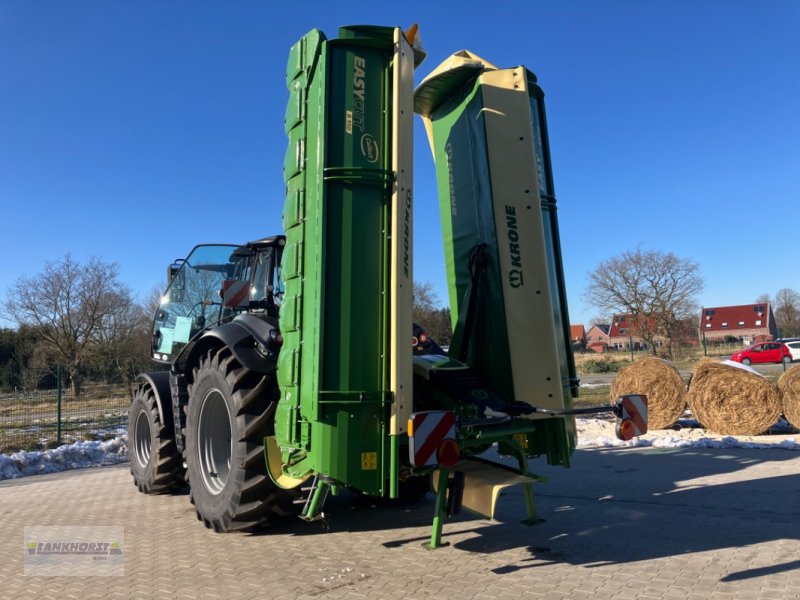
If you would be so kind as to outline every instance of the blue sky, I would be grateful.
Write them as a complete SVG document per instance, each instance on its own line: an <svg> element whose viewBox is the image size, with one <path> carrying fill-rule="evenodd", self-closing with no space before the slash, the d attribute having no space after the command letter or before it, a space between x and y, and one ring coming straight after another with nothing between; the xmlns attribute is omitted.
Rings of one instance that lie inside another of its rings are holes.
<svg viewBox="0 0 800 600"><path fill-rule="evenodd" d="M699 301L706 306L745 303L784 287L800 290L796 240L800 214L800 3L791 1L547 1L470 3L299 2L2 0L0 12L0 298L19 277L39 273L47 260L96 256L119 264L121 278L141 297L163 282L166 264L200 242L239 242L279 232L283 189L285 65L289 47L308 30L317 27L333 38L340 24L408 25L418 21L429 57L417 72L417 82L451 53L466 47L503 68L523 64L535 72L545 92L571 322L588 323L597 313L583 301L588 274L602 259L639 247L675 253L698 262L707 285ZM447 300L434 170L420 121L415 128L415 277L432 283L442 303Z"/></svg>

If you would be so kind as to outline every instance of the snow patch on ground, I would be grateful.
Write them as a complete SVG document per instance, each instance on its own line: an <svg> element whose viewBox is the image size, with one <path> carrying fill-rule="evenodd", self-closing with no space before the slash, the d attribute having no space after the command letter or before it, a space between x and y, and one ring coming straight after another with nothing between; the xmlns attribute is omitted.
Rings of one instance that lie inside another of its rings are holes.
<svg viewBox="0 0 800 600"><path fill-rule="evenodd" d="M121 463L128 461L127 442L127 434L107 441L81 441L44 451L20 451L9 455L0 453L0 480L17 478L24 476L56 472L93 466L109 465Z"/></svg>
<svg viewBox="0 0 800 600"><path fill-rule="evenodd" d="M691 447L729 449L734 448L757 449L780 449L800 451L800 435L726 436L712 434L703 429L695 419L685 418L679 420L677 430L672 429L651 431L640 437L626 442L616 438L614 422L593 418L577 418L576 422L578 430L578 448L622 448L629 447L684 448ZM82 441L43 451L21 451L8 455L0 454L0 480L94 466L118 464L128 461L127 436L123 434L108 441Z"/></svg>
<svg viewBox="0 0 800 600"><path fill-rule="evenodd" d="M800 450L800 437L781 435L747 436L726 436L713 434L698 426L697 420L688 419L679 421L680 428L676 430L653 430L640 437L627 441L617 439L615 433L615 423L595 418L576 419L579 448L607 448L638 447L673 448L685 448L690 447L732 449L730 448Z"/></svg>

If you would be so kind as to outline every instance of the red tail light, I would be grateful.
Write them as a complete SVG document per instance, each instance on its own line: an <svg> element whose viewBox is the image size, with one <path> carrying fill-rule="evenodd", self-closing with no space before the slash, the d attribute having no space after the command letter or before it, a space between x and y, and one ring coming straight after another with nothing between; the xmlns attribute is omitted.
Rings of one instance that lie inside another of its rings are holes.
<svg viewBox="0 0 800 600"><path fill-rule="evenodd" d="M617 424L616 433L617 437L623 441L627 441L631 439L635 436L636 431L636 427L634 423L631 419L623 419Z"/></svg>
<svg viewBox="0 0 800 600"><path fill-rule="evenodd" d="M446 468L450 468L454 466L458 463L460 456L460 446L452 439L444 439L439 446L437 453L437 461L439 465Z"/></svg>

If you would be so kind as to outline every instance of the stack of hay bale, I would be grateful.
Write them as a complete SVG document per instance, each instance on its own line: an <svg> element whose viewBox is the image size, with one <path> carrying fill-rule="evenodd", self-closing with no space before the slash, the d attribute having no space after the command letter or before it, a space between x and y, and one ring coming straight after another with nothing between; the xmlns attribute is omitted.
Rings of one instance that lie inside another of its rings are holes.
<svg viewBox="0 0 800 600"><path fill-rule="evenodd" d="M757 435L765 432L777 421L781 411L780 395L776 386L763 376L752 369L730 361L720 363L710 360L699 362L694 368L687 395L687 400L692 413L705 428L711 431L726 435Z"/></svg>
<svg viewBox="0 0 800 600"><path fill-rule="evenodd" d="M778 387L780 394L784 418L794 427L800 429L800 366L797 366L785 372L778 380Z"/></svg>
<svg viewBox="0 0 800 600"><path fill-rule="evenodd" d="M627 394L642 394L647 396L648 402L648 429L662 429L670 427L683 414L686 404L686 396L685 385L680 374L670 362L656 357L648 357L638 360L621 371L614 381L611 387L611 401L614 402L619 396Z"/></svg>
<svg viewBox="0 0 800 600"><path fill-rule="evenodd" d="M623 394L645 394L648 399L648 429L663 429L672 426L683 413L687 404L698 421L709 431L725 435L757 435L768 431L777 421L781 413L792 426L800 429L800 366L794 367L783 374L776 385L751 368L729 361L703 360L695 366L687 389L678 371L667 361L653 356L637 361L620 372L611 386L611 402Z"/></svg>

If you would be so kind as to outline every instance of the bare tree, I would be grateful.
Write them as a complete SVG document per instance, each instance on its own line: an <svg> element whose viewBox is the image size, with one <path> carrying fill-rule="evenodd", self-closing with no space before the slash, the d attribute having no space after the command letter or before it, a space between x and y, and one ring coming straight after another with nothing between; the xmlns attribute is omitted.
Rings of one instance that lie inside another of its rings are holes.
<svg viewBox="0 0 800 600"><path fill-rule="evenodd" d="M775 301L773 309L777 325L783 336L793 336L800 335L800 295L797 291L787 288L782 288L775 295Z"/></svg>
<svg viewBox="0 0 800 600"><path fill-rule="evenodd" d="M129 385L140 372L147 370L150 364L151 348L151 329L153 314L146 306L135 302L129 297L121 298L116 311L105 318L97 330L95 341L86 357L86 362L92 367L100 372L106 381L121 381Z"/></svg>
<svg viewBox="0 0 800 600"><path fill-rule="evenodd" d="M414 311L414 318L423 313L435 310L438 303L438 297L433 288L432 284L428 282L420 282L414 281L412 290Z"/></svg>
<svg viewBox="0 0 800 600"><path fill-rule="evenodd" d="M438 307L439 301L437 295L429 282L420 283L415 281L413 287L414 310L413 315L414 321L426 330L433 340L442 345L449 345L452 337L452 328L451 317L449 308Z"/></svg>
<svg viewBox="0 0 800 600"><path fill-rule="evenodd" d="M585 294L585 301L608 314L618 313L631 315L633 334L646 342L652 353L656 354L655 338L662 335L670 340L679 340L686 321L696 310L696 296L703 290L703 281L697 264L687 259L681 259L673 254L656 251L644 251L638 248L632 252L626 252L603 261L589 276L590 282ZM671 356L671 347L667 345L668 352Z"/></svg>
<svg viewBox="0 0 800 600"><path fill-rule="evenodd" d="M91 257L85 264L79 264L68 254L59 262L48 262L42 272L35 276L19 278L8 292L4 307L9 318L20 326L36 328L42 339L38 354L48 360L58 361L66 370L73 393L77 396L80 392L81 366L98 345L107 343L112 330L125 319L122 315L131 308L130 290L117 279L118 266Z"/></svg>

